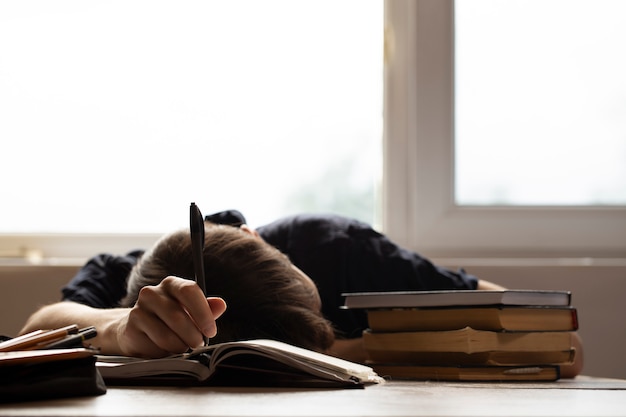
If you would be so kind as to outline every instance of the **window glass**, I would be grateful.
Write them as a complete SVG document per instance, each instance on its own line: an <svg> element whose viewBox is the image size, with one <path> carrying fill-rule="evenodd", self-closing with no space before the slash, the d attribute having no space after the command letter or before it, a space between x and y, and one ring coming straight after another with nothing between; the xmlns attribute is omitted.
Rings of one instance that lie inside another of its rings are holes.
<svg viewBox="0 0 626 417"><path fill-rule="evenodd" d="M194 200L205 214L231 208L241 210L254 227L283 215L306 211L325 211L349 215L371 223L378 223L378 191L381 174L383 5L381 1L144 1L132 0L100 2L28 0L0 2L0 116L2 199L0 233L78 232L143 233L161 232L188 224L188 204Z"/></svg>
<svg viewBox="0 0 626 417"><path fill-rule="evenodd" d="M626 205L626 56L623 52L623 41L626 37L626 2L618 0L506 0L474 0L455 2L455 55L456 203L463 205Z"/></svg>

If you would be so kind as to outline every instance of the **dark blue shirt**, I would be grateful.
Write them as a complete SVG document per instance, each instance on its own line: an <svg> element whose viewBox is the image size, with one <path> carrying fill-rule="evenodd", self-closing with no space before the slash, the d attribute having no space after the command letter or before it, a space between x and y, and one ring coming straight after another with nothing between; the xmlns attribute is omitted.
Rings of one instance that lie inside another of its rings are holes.
<svg viewBox="0 0 626 417"><path fill-rule="evenodd" d="M414 252L400 247L365 223L341 216L312 214L287 217L256 229L263 239L287 255L291 261L311 278L318 288L322 302L322 312L334 325L338 332L345 337L357 337L368 326L365 312L340 309L343 302L342 293L370 291L461 289L476 289L477 279L461 270L454 272L434 265L427 259ZM126 292L126 280L131 269L143 251L136 251L123 256L100 254L92 258L62 290L64 299L100 308L116 307ZM245 218L239 212L233 210L206 216L209 221L236 226L245 223Z"/></svg>

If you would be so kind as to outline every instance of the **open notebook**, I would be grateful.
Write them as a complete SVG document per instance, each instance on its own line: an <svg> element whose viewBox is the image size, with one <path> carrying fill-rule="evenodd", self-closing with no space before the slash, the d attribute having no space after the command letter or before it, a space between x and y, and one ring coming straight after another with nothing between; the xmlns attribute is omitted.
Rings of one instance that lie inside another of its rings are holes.
<svg viewBox="0 0 626 417"><path fill-rule="evenodd" d="M384 382L370 367L276 341L260 339L255 340L232 342L203 347L187 353L159 359L145 359L117 356L98 356L97 367L107 384L122 384L126 385L147 384L168 384L266 386L362 386L368 384Z"/></svg>

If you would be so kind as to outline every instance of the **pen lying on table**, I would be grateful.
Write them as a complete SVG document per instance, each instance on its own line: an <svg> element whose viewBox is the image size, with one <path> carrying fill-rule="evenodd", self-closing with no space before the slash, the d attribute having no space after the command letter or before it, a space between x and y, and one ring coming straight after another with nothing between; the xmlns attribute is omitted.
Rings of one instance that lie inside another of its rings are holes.
<svg viewBox="0 0 626 417"><path fill-rule="evenodd" d="M83 341L91 338L96 335L96 330L93 326L83 329L79 329L77 325L71 325L60 328L51 330L37 330L0 343L0 352L5 352L23 350L48 349L53 348L81 346Z"/></svg>
<svg viewBox="0 0 626 417"><path fill-rule="evenodd" d="M83 342L96 336L97 332L95 327L92 326L79 330L77 334L71 334L59 340L46 345L41 349L55 349L62 348L83 347Z"/></svg>
<svg viewBox="0 0 626 417"><path fill-rule="evenodd" d="M0 343L0 352L6 351L25 350L36 349L44 345L61 339L69 335L78 333L78 327L75 325L71 325L60 328L51 330L37 330L4 342Z"/></svg>

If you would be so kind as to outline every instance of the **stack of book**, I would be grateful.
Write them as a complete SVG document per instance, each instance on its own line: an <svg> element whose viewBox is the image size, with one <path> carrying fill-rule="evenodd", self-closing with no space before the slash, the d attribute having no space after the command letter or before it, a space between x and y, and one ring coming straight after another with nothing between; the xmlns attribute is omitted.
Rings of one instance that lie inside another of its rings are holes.
<svg viewBox="0 0 626 417"><path fill-rule="evenodd" d="M571 293L566 291L505 290L501 291L461 291L448 291L356 293L345 294L345 308L367 310L369 329L363 332L364 345L369 357L369 363L380 376L409 379L480 381L525 381L558 380L561 365L571 364L576 353L573 344L574 332L578 329L577 310L571 306Z"/></svg>

